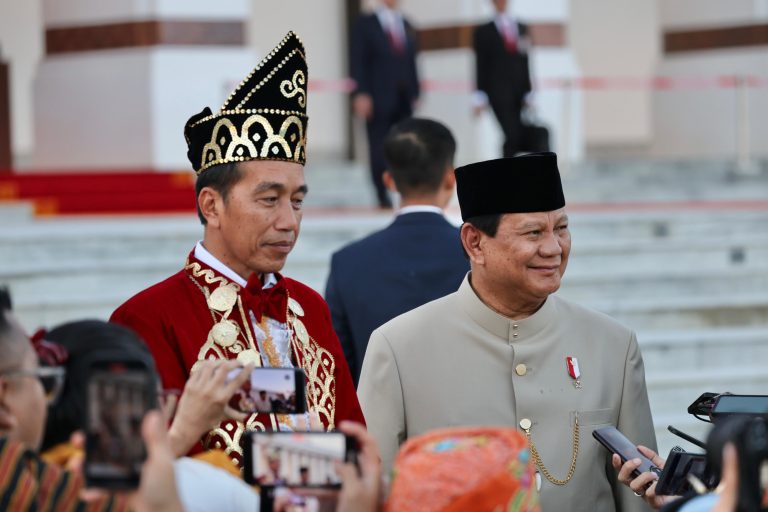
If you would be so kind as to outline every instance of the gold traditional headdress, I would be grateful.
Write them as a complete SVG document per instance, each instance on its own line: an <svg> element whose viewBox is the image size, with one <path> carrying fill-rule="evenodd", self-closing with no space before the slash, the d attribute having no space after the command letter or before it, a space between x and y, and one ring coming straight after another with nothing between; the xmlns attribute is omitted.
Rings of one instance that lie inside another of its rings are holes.
<svg viewBox="0 0 768 512"><path fill-rule="evenodd" d="M184 130L188 149L188 157L198 175L213 166L231 162L239 162L256 159L293 161L302 164L306 162L306 133L308 118L306 114L308 72L304 47L296 34L290 31L277 46L265 57L231 95L218 112L214 114L208 107L188 120Z"/></svg>

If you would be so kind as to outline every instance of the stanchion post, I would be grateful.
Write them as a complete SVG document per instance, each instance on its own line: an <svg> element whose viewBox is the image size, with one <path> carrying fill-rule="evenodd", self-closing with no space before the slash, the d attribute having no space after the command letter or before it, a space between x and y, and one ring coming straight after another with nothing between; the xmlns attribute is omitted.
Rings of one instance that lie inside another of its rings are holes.
<svg viewBox="0 0 768 512"><path fill-rule="evenodd" d="M752 175L758 172L756 163L752 160L751 153L751 139L749 101L749 84L748 77L739 74L735 78L736 102L736 172L745 175Z"/></svg>
<svg viewBox="0 0 768 512"><path fill-rule="evenodd" d="M571 144L572 102L572 90L573 82L571 78L566 78L561 81L563 97L562 108L562 125L558 152L560 156L559 163L559 168L563 174L568 174L570 168L571 160L570 148Z"/></svg>

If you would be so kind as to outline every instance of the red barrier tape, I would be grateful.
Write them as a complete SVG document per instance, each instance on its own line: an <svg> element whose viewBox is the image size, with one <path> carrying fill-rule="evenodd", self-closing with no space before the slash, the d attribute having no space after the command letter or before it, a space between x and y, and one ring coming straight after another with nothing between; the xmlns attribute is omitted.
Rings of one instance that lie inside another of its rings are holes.
<svg viewBox="0 0 768 512"><path fill-rule="evenodd" d="M768 88L768 76L748 75L720 75L718 76L667 76L645 77L598 77L546 78L536 81L535 86L536 90L563 89L577 89L586 91L603 90L658 90L662 91L683 90L731 89L743 85L752 88ZM428 79L421 82L422 90L432 92L469 93L474 90L474 83L468 80L434 80ZM351 93L356 85L353 79L347 78L336 80L309 80L309 91L324 92Z"/></svg>

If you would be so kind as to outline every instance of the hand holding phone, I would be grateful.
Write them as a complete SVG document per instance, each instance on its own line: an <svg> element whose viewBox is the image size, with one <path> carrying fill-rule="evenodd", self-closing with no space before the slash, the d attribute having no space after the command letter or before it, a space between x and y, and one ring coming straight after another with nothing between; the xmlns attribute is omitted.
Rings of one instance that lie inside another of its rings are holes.
<svg viewBox="0 0 768 512"><path fill-rule="evenodd" d="M305 373L303 369L294 367L284 368L256 367L251 370L250 377L234 394L229 403L230 407L238 411L250 413L301 414L306 411ZM237 368L228 374L228 381L232 380L240 373L241 369Z"/></svg>
<svg viewBox="0 0 768 512"><path fill-rule="evenodd" d="M629 460L637 458L641 460L641 464L633 472L634 477L638 476L642 473L649 471L659 475L661 474L662 470L640 452L635 444L628 439L614 426L597 429L593 431L593 437L611 452L616 454L620 457L622 464Z"/></svg>
<svg viewBox="0 0 768 512"><path fill-rule="evenodd" d="M141 435L142 420L149 410L156 408L157 400L157 381L151 362L138 356L127 357L123 354L102 353L91 358L87 365L86 406L86 421L84 430L86 437L86 452L84 470L87 486L109 489L129 489L138 487L142 465L147 455Z"/></svg>
<svg viewBox="0 0 768 512"><path fill-rule="evenodd" d="M281 486L303 488L322 488L339 489L342 481L336 471L336 462L356 461L358 449L356 439L341 432L264 432L252 431L245 434L243 443L244 461L244 478L247 483L271 487Z"/></svg>

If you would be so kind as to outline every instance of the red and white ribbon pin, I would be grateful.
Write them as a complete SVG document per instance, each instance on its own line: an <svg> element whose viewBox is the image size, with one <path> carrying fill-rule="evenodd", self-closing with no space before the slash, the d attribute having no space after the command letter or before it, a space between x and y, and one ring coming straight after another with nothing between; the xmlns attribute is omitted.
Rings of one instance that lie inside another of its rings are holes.
<svg viewBox="0 0 768 512"><path fill-rule="evenodd" d="M581 374L577 359L576 357L568 356L566 359L567 371L570 376L574 381L574 386L577 388L581 388L582 386L580 379Z"/></svg>

